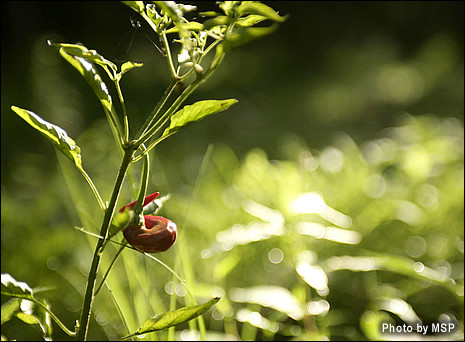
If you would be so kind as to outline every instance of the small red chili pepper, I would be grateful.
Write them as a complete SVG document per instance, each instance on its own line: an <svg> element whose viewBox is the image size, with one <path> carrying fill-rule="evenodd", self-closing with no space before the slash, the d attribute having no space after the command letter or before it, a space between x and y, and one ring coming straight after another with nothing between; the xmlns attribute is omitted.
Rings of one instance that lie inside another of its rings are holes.
<svg viewBox="0 0 465 342"><path fill-rule="evenodd" d="M175 223L168 219L160 216L156 216L144 215L145 227L132 224L123 230L123 234L129 244L138 250L143 252L152 253L163 252L170 248L176 240L177 236L177 228ZM156 198L160 194L157 192L145 197L143 206L148 204ZM122 207L119 211L122 212L127 207L132 209L137 201L136 201Z"/></svg>
<svg viewBox="0 0 465 342"><path fill-rule="evenodd" d="M145 197L144 199L143 206L145 206L151 202L158 197L159 193L160 192L156 192L152 194ZM130 208L131 209L134 207L137 202L137 200L133 202L122 207L119 211L119 212L123 212L126 207Z"/></svg>

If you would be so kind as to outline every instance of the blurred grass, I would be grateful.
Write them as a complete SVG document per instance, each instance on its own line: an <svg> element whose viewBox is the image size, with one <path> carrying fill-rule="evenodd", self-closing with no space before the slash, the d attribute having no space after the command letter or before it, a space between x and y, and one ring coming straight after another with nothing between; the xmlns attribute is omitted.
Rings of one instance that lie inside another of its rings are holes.
<svg viewBox="0 0 465 342"><path fill-rule="evenodd" d="M463 340L463 13L463 4L443 3L316 4L276 2L271 5L283 14L290 13L290 20L271 37L227 56L220 71L190 100L238 97L237 107L186 129L161 145L153 155L149 190L171 195L160 213L178 223L179 239L173 248L157 257L182 275L200 304L215 295L224 298L204 317L209 339L329 339L333 340L386 339L377 328L380 321L401 322L420 318L424 323L456 321L461 327L450 339ZM55 286L43 295L70 328L78 316L95 239L74 229L76 225L96 234L102 216L93 195L69 161L56 154L48 142L23 124L9 109L11 103L32 110L67 131L83 150L83 163L105 200L109 198L119 162L110 133L96 100L86 85L45 43L45 39L80 41L108 57L127 28L122 25L130 15L121 4L87 4L69 2L67 12L56 3L41 3L33 28L41 28L39 17L49 21L55 12L56 23L43 30L20 31L14 13L27 4L5 5L10 30L2 31L2 58L2 270L33 286ZM165 312L174 301L178 307L190 303L183 286L159 263L127 249L116 263L108 280L108 285L97 298L90 333L91 339L115 339L138 328L148 317ZM144 71L130 73L124 86L133 128L151 108L168 80L160 56L152 57L154 48L140 41L130 50L132 61L144 60ZM14 320L2 326L2 335L20 340L38 339L40 335ZM79 9L88 30L70 29L72 8ZM186 324L175 330L177 339L196 339L200 335ZM110 247L100 270L105 271L117 249ZM127 184L119 202L128 203L134 195ZM167 339L167 332L147 335L146 339ZM108 6L115 10L113 20L101 14ZM285 299L277 306L267 296ZM55 328L55 339L67 339ZM118 311L122 309L126 322L121 321ZM138 178L138 165L132 170Z"/></svg>

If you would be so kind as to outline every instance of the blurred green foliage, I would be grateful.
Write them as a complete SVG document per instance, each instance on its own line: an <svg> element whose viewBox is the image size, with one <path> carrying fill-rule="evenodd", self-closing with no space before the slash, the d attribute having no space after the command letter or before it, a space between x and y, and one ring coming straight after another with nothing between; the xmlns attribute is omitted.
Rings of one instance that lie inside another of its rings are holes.
<svg viewBox="0 0 465 342"><path fill-rule="evenodd" d="M216 75L192 99L238 97L236 108L192 126L153 153L149 190L171 195L159 213L178 223L179 237L173 249L155 256L178 272L201 303L215 295L223 298L205 318L209 338L255 340L289 339L300 340L323 339L340 340L389 339L380 334L379 322L455 322L460 326L448 339L463 340L463 208L463 2L351 3L273 2L272 7L291 17L275 34L246 49L231 52ZM2 29L2 270L33 287L54 286L42 294L70 328L78 317L95 238L72 228L78 226L96 234L102 216L93 195L67 158L55 153L45 140L22 122L8 108L13 104L28 108L68 131L82 149L83 164L105 199L109 197L120 161L107 124L90 89L45 43L46 39L83 43L109 56L125 33L133 34L127 20L131 14L120 3L69 3L66 12L57 2L2 4L2 24L8 29ZM182 306L190 300L185 287L157 262L127 249L116 263L101 294L97 298L89 337L93 339L115 339L127 333L118 313L120 309L131 331L137 329L148 317L168 311L175 301ZM133 125L141 122L168 81L165 67L153 47L138 34L127 58L145 63L143 68L128 75L128 84L123 84ZM16 319L2 325L2 336L23 340L40 339L40 334ZM192 324L177 329L175 337L185 340L199 338ZM35 30L25 33L16 13L22 13ZM120 202L122 206L134 198L127 185ZM105 272L117 248L104 257L101 272ZM33 22L26 5L41 9ZM56 23L43 30L39 19ZM165 339L167 331L146 337ZM54 339L67 337L55 328ZM101 15L111 7L114 16Z"/></svg>

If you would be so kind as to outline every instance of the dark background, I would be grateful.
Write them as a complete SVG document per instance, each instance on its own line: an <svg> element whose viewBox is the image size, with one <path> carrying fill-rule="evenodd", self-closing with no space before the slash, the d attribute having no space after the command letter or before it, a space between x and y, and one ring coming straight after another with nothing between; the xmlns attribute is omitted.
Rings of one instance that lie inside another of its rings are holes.
<svg viewBox="0 0 465 342"><path fill-rule="evenodd" d="M290 14L289 18L274 34L229 54L220 71L199 90L190 101L196 99L236 97L240 102L226 114L213 118L179 137L181 140L190 136L203 145L213 141L220 140L230 145L237 153L242 154L253 146L263 147L274 158L279 144L276 140L284 133L289 132L304 137L310 146L317 148L324 146L335 131L344 130L356 140L369 138L379 129L393 124L396 112L407 111L414 115L432 112L439 116L453 116L463 118L462 82L459 74L455 73L431 90L434 94L403 103L384 102L369 94L375 90L367 87L361 105L340 110L337 106L330 117L313 105L311 95L318 88L336 85L351 88L377 60L396 63L415 60L420 49L435 36L454 44L455 61L459 66L463 61L463 2L325 2L273 1L269 4L283 14ZM46 43L46 39L64 42L80 42L110 59L123 58L128 47L130 58L132 52L142 49L143 53L133 57L133 61L142 61L160 77L154 82L134 77L130 84L122 82L129 106L135 106L135 116L150 110L168 82L163 59L157 53L143 33L149 32L146 27L136 32L134 40L130 43L133 31L128 18L136 16L130 9L118 2L40 1L2 1L2 66L1 72L2 94L2 185L11 167L10 161L18 151L36 151L38 147L52 153L46 142L8 109L13 104L36 112L65 129L75 137L103 115L96 99L88 98L90 91L77 73L69 67ZM49 101L39 89L51 86L46 78L40 79L44 67L37 60L37 52L46 51L48 58L54 58L54 64L63 68L62 75L82 94L67 94L71 101L81 102L73 118L67 118L65 113L47 113ZM327 99L329 111L347 98L330 92ZM217 8L213 2L191 2L203 10ZM461 100L462 106L455 106Z"/></svg>

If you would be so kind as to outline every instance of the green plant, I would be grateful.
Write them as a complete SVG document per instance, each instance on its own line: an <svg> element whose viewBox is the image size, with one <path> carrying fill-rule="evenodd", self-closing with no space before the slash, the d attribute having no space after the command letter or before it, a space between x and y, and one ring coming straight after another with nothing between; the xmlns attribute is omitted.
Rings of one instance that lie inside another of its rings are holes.
<svg viewBox="0 0 465 342"><path fill-rule="evenodd" d="M31 111L12 106L12 110L52 142L79 170L89 185L104 216L98 234L88 233L96 236L97 240L89 272L80 316L73 330L68 328L53 314L47 303L36 298L37 291L32 289L26 284L15 280L8 274L2 274L2 294L16 298L2 307L2 320L11 318L14 313L28 324L39 324L45 337L50 338L52 332L50 318L54 320L63 331L79 340L86 340L94 298L102 287L112 265L125 246L125 239L121 243L122 247L115 256L100 285L96 288L99 266L109 241L113 242L118 233L134 226L143 227L146 222L144 205L150 206L152 212L156 210L151 203L153 198L144 204L150 172L149 152L167 138L172 136L182 128L205 117L225 110L238 101L234 99L220 100L205 100L181 107L192 93L216 70L229 50L271 33L285 20L267 5L257 2L224 1L218 4L223 13L211 12L201 13L208 19L203 22L189 21L184 14L196 10L194 6L158 1L146 5L141 1L124 1L124 3L140 15L160 38L171 77L170 84L143 124L136 130L130 129L128 112L120 83L124 75L130 70L142 67L141 63L127 61L119 67L95 51L78 44L47 42L83 76L101 103L110 127L118 151L121 157L121 162L109 201L104 201L99 191L83 167L81 149L63 129L46 121ZM195 296L190 292L192 305L168 312L160 317L149 319L134 333L129 332L126 338L175 326L199 316L220 299L214 298L202 305L197 305ZM116 206L124 181L128 177L132 189L137 182L131 176L131 166L142 160L143 165L138 188L134 195L138 199L128 207L134 207L116 213ZM102 68L115 87L120 109L119 113L107 86L98 71L98 67ZM20 310L19 299L35 303L34 310ZM204 333L203 322L199 319L199 330ZM177 39L172 42L168 39L168 35L176 35ZM274 22L269 26L260 25L267 21Z"/></svg>

